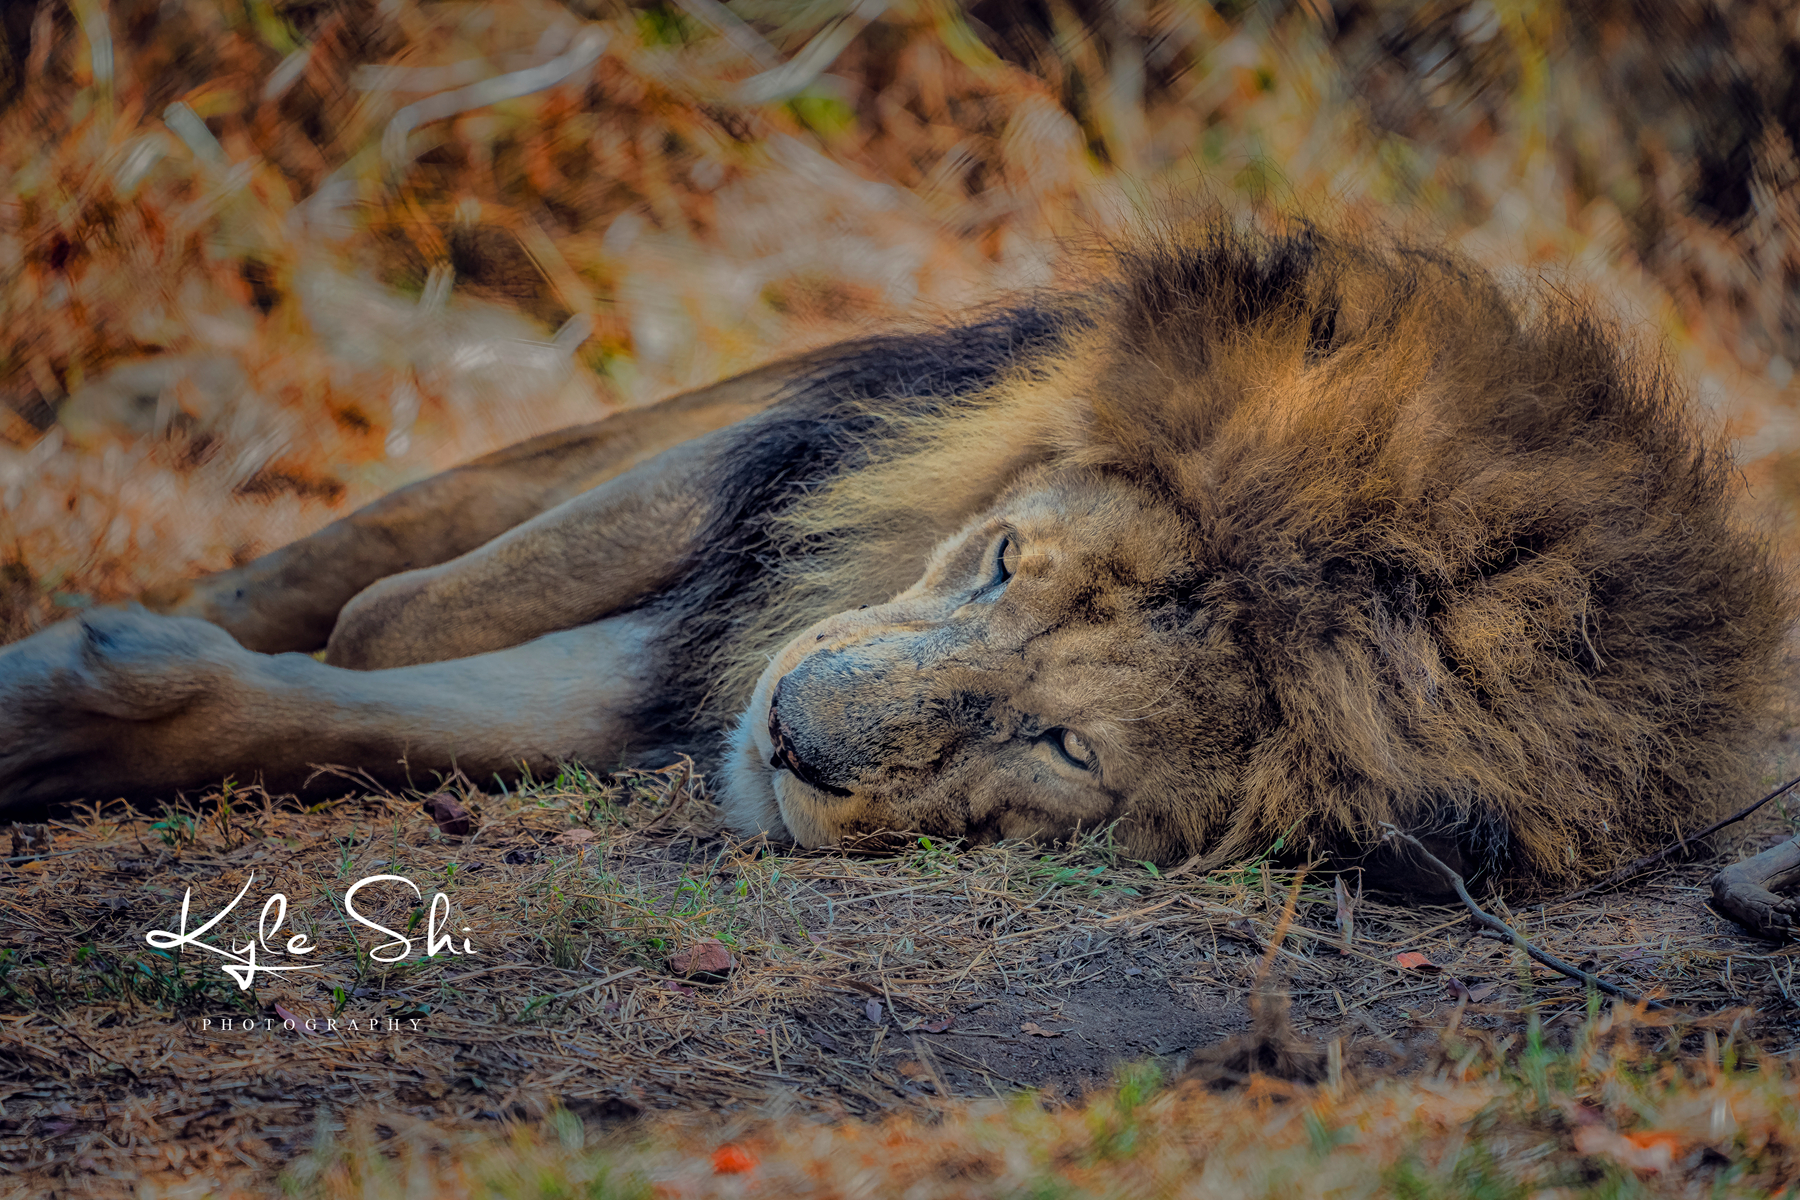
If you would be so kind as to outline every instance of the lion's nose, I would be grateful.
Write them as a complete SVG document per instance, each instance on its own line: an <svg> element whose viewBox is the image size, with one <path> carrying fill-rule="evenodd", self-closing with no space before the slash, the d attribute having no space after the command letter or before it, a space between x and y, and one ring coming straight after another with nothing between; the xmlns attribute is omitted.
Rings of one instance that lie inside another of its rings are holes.
<svg viewBox="0 0 1800 1200"><path fill-rule="evenodd" d="M769 709L768 728L773 748L768 766L775 769L786 769L810 787L834 796L847 797L852 794L847 790L829 783L797 753L790 738L786 734L778 717L784 679L777 682L771 697Z"/></svg>

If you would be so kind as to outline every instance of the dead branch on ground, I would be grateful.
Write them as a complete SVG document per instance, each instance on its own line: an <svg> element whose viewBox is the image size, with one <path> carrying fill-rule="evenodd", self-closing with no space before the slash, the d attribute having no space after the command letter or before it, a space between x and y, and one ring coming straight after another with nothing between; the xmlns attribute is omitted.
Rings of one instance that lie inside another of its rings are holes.
<svg viewBox="0 0 1800 1200"><path fill-rule="evenodd" d="M1652 1009L1667 1010L1668 1006L1601 979L1539 949L1504 922L1488 913L1473 901L1461 876L1435 856L1416 837L1384 822L1383 841L1398 840L1407 843L1450 884L1477 924L1509 941L1535 961L1569 978L1631 1003L1644 1005Z"/></svg>
<svg viewBox="0 0 1800 1200"><path fill-rule="evenodd" d="M1800 785L1800 777L1796 777L1753 803L1691 835L1678 835L1675 841L1655 852L1632 861L1592 884L1556 898L1552 903L1560 904L1582 898L1590 894L1626 881L1662 861L1670 855L1682 850L1730 825L1743 820L1771 802Z"/></svg>

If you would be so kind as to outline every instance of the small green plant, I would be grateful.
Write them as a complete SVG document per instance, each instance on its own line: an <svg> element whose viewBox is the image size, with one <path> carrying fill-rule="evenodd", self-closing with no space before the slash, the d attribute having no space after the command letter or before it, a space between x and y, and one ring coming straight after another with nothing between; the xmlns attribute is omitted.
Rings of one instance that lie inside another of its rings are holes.
<svg viewBox="0 0 1800 1200"><path fill-rule="evenodd" d="M197 822L191 814L174 810L165 805L160 819L152 823L150 827L164 844L179 851L194 843L197 833Z"/></svg>
<svg viewBox="0 0 1800 1200"><path fill-rule="evenodd" d="M1141 1111L1144 1104L1163 1087L1162 1071L1154 1061L1125 1064L1118 1069L1114 1091L1109 1102L1095 1102L1088 1113L1088 1125L1092 1139L1092 1155L1099 1160L1114 1160L1128 1157L1137 1149L1144 1132Z"/></svg>

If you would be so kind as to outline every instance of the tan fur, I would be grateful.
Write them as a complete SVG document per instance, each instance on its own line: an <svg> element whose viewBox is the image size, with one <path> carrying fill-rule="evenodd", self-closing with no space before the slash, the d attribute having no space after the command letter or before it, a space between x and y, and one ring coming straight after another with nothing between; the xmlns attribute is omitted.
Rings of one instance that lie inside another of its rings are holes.
<svg viewBox="0 0 1800 1200"><path fill-rule="evenodd" d="M1696 428L1667 369L1557 293L1510 296L1454 256L1293 230L1261 236L1212 224L1116 246L1081 286L955 326L839 347L419 486L389 522L381 506L196 590L183 603L258 648L331 648L292 679L245 649L213 646L186 622L116 613L0 651L0 796L24 801L180 786L258 767L288 783L306 761L347 761L380 777L448 769L474 748L482 770L506 774L506 746L533 771L572 757L600 766L683 751L716 756L718 729L735 722L722 789L731 827L817 845L888 827L963 837L1054 837L1107 824L1134 857L1226 861L1274 842L1352 856L1375 844L1384 821L1428 836L1467 866L1551 882L1588 875L1706 818L1741 787L1743 746L1765 708L1792 603L1768 552L1733 517L1729 456ZM301 682L322 742L259 761L277 736L251 719L207 727L220 705L289 713ZM529 704L530 674L554 661L559 679L589 676L592 693ZM462 691L409 703L399 679ZM470 481L491 476L499 501L486 509ZM198 696L172 708L121 695Z"/></svg>

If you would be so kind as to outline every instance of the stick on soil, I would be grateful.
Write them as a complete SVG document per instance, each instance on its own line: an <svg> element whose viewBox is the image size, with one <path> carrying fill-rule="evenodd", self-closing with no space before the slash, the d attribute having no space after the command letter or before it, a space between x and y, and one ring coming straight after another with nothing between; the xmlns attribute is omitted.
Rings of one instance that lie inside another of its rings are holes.
<svg viewBox="0 0 1800 1200"><path fill-rule="evenodd" d="M1534 960L1564 975L1617 998L1654 1009L1667 1010L1668 1006L1603 980L1537 948L1507 924L1479 907L1469 895L1463 878L1434 855L1415 837L1385 823L1383 841L1397 840L1406 842L1450 884L1477 924L1503 937Z"/></svg>

